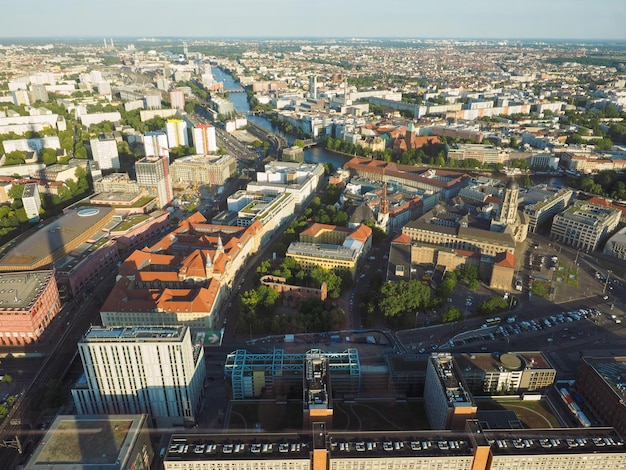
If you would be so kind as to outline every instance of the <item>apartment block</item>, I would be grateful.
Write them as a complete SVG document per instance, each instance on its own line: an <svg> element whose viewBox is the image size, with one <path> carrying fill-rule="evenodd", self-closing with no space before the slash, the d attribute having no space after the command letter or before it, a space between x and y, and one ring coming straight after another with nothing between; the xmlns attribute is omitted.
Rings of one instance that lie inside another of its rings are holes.
<svg viewBox="0 0 626 470"><path fill-rule="evenodd" d="M98 163L100 170L111 169L120 169L120 161L117 146L117 141L113 138L107 138L102 135L99 139L90 139L91 152L94 160Z"/></svg>
<svg viewBox="0 0 626 470"><path fill-rule="evenodd" d="M38 221L40 217L39 215L41 207L41 200L37 183L28 183L24 185L24 190L22 196L22 201L27 217L32 221Z"/></svg>
<svg viewBox="0 0 626 470"><path fill-rule="evenodd" d="M193 143L198 154L204 155L215 152L217 151L217 147L215 129L212 125L197 125L193 127L192 132Z"/></svg>
<svg viewBox="0 0 626 470"><path fill-rule="evenodd" d="M168 144L168 148L172 148L180 146L186 146L189 144L187 132L187 124L184 120L180 119L169 119L166 123L166 127Z"/></svg>

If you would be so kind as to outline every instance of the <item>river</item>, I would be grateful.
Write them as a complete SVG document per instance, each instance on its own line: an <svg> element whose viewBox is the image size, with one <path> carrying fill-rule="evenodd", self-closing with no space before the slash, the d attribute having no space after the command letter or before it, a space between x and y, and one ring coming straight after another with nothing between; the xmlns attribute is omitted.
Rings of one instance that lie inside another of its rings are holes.
<svg viewBox="0 0 626 470"><path fill-rule="evenodd" d="M271 121L263 117L250 114L250 109L246 93L230 93L229 98L233 104L237 112L245 114L248 121L258 126L268 130L285 139L288 143L292 143L297 137L291 135L287 135L277 128L272 125ZM305 161L312 163L330 163L336 168L342 167L349 158L328 151L322 147L315 147L304 150ZM213 66L212 71L215 78L218 82L224 82L224 90L237 90L242 88L233 78L230 74L219 68Z"/></svg>
<svg viewBox="0 0 626 470"><path fill-rule="evenodd" d="M230 93L229 98L238 112L246 115L247 119L251 122L280 136L291 143L296 139L297 136L287 135L277 128L272 125L271 121L263 117L250 114L250 109L246 93ZM349 158L328 151L322 147L313 147L304 151L305 161L313 163L330 163L336 168L342 167ZM224 89L229 90L241 90L242 88L233 78L230 74L219 68L213 66L212 71L215 79L224 83ZM535 175L531 177L532 184L545 184L549 187L558 188L564 186L565 178L556 176L544 175ZM499 174L493 176L501 180L505 180L509 177ZM515 178L522 185L523 176L519 176Z"/></svg>

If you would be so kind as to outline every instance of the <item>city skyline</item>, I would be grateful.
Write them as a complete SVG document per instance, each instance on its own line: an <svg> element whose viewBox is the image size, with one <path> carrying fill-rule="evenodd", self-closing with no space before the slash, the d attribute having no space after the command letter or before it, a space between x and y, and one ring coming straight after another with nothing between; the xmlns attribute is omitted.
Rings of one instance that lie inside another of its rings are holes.
<svg viewBox="0 0 626 470"><path fill-rule="evenodd" d="M307 5L291 0L234 0L225 4L212 1L185 0L175 5L180 11L180 21L172 21L172 15L164 13L171 8L171 4L162 0L125 2L111 0L104 9L100 4L83 3L77 8L72 0L61 0L53 3L36 0L32 2L12 4L9 11L12 20L5 25L0 40L9 38L82 37L135 37L284 38L369 37L496 39L536 39L625 40L626 3L621 0L556 0L549 2L534 0L523 2L480 0L470 5L462 0L444 0L431 9L425 3L403 0L395 0L384 5L370 0L334 2L322 0Z"/></svg>

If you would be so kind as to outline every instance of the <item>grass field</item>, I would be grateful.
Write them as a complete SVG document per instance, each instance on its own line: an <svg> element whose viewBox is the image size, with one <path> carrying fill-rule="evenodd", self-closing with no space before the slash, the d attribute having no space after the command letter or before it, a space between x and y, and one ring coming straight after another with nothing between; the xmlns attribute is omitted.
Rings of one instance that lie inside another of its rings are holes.
<svg viewBox="0 0 626 470"><path fill-rule="evenodd" d="M547 404L543 401L490 401L478 401L478 408L482 410L510 410L515 412L518 416L520 420L526 428L546 428L561 427L557 419L552 413Z"/></svg>

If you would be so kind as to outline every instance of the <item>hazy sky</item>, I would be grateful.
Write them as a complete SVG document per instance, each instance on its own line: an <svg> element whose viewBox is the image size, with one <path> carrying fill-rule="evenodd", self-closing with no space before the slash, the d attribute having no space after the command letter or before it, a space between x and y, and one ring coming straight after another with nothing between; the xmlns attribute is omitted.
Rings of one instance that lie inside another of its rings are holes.
<svg viewBox="0 0 626 470"><path fill-rule="evenodd" d="M125 0L28 0L16 1L6 0L0 37L156 37L160 36L191 37L372 37L463 38L626 39L626 0L440 0L436 1L410 0Z"/></svg>

